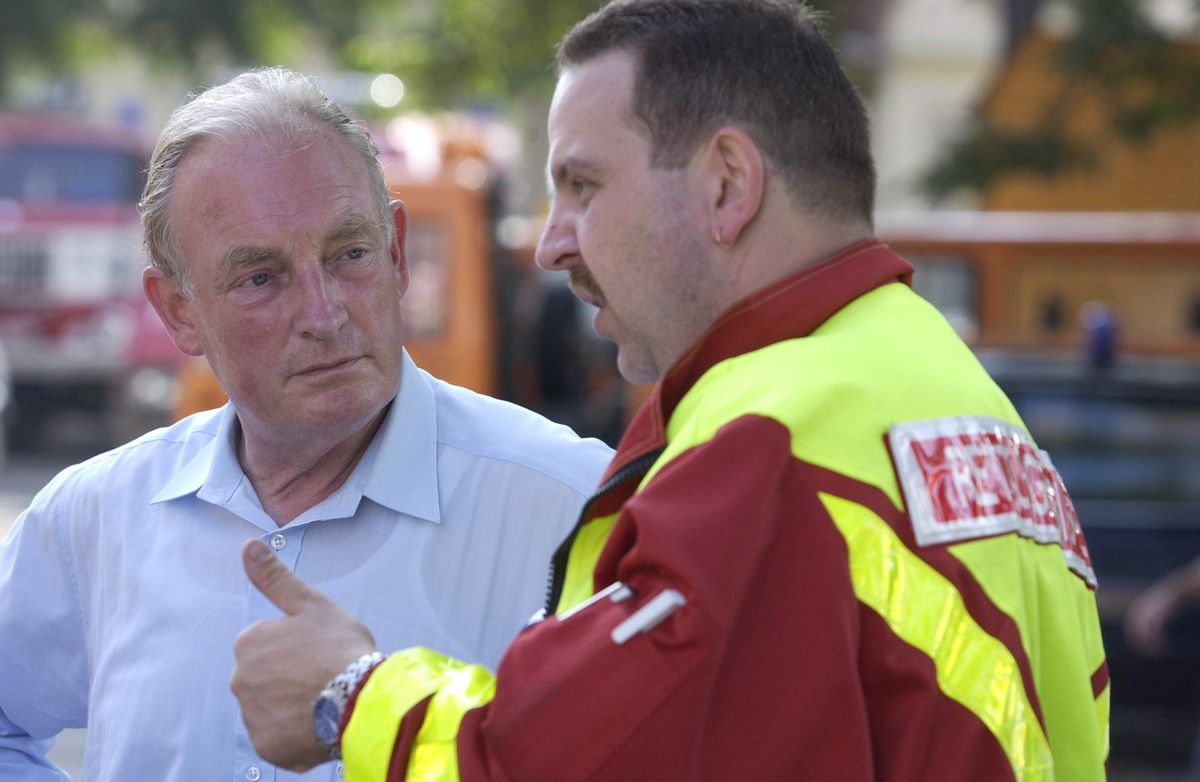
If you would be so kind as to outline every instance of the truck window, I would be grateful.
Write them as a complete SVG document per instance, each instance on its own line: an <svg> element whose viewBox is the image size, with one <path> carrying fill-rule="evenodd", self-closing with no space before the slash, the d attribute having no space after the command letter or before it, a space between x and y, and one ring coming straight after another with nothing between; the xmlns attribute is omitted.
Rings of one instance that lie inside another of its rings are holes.
<svg viewBox="0 0 1200 782"><path fill-rule="evenodd" d="M23 145L0 150L0 199L11 199L26 203L50 202L71 203L113 203L136 204L144 184L144 174L140 160L135 156L124 151L83 146L56 146Z"/></svg>

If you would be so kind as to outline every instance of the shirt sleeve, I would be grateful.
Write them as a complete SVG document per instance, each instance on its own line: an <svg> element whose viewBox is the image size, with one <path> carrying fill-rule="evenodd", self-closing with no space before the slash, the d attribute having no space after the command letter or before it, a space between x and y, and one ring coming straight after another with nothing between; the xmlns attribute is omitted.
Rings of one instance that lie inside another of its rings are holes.
<svg viewBox="0 0 1200 782"><path fill-rule="evenodd" d="M597 568L597 585L619 580L632 592L626 599L616 592L530 627L510 645L494 678L425 650L405 650L379 666L359 691L341 739L347 780L631 779L694 779L713 694L729 671L721 665L722 651L740 610L753 598L759 562L771 547L773 528L781 516L780 503L769 500L791 479L786 431L746 429L719 437L672 459L622 510ZM673 605L657 622L643 611L654 602ZM731 457L738 456L736 475L730 472ZM726 480L705 480L713 474L726 474ZM661 600L674 592L684 601Z"/></svg>
<svg viewBox="0 0 1200 782"><path fill-rule="evenodd" d="M57 733L68 727L81 727L86 723L88 662L82 617L68 535L57 523L49 493L44 491L18 519L0 546L0 658L3 662L3 673L0 677L0 776L4 779L66 779L44 759ZM30 765L30 776L20 776L9 768Z"/></svg>
<svg viewBox="0 0 1200 782"><path fill-rule="evenodd" d="M13 723L0 710L0 778L10 782L70 782L69 776L48 761L45 756L54 743L52 739L35 740Z"/></svg>

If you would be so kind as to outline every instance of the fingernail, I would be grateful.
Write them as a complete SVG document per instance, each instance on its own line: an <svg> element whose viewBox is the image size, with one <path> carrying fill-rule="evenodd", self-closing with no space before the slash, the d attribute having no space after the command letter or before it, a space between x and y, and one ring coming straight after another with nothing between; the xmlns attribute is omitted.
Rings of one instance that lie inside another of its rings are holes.
<svg viewBox="0 0 1200 782"><path fill-rule="evenodd" d="M266 562L272 555L271 550L261 540L253 540L248 548L247 555L250 560L257 563Z"/></svg>

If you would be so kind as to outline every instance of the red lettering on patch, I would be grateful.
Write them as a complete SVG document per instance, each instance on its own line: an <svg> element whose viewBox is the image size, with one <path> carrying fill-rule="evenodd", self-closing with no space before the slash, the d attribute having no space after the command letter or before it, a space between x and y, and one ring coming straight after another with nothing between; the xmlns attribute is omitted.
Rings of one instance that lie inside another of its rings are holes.
<svg viewBox="0 0 1200 782"><path fill-rule="evenodd" d="M1015 532L1040 543L1060 545L1068 566L1094 588L1096 581L1078 517L1060 477L1045 452L1039 451L1023 429L1000 420L982 417L957 417L905 423L892 426L888 438L918 545L938 545Z"/></svg>

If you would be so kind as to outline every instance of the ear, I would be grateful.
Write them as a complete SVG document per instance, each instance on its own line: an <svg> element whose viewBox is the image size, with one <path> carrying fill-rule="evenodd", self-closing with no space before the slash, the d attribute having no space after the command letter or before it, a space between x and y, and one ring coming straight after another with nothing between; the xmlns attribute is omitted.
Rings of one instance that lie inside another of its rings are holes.
<svg viewBox="0 0 1200 782"><path fill-rule="evenodd" d="M406 240L408 229L408 216L402 201L394 199L390 204L393 222L395 229L393 243L389 249L392 261L397 271L398 288L401 298L405 294L409 285L409 269L405 249Z"/></svg>
<svg viewBox="0 0 1200 782"><path fill-rule="evenodd" d="M742 129L731 126L721 127L712 137L704 153L710 185L708 192L708 205L712 237L715 242L726 247L731 246L757 214L762 206L766 176L764 160L756 144Z"/></svg>
<svg viewBox="0 0 1200 782"><path fill-rule="evenodd" d="M191 303L165 274L154 266L149 266L143 272L143 290L147 299L153 307L175 345L184 353L191 356L203 355L192 318Z"/></svg>

